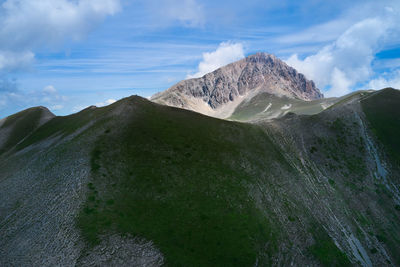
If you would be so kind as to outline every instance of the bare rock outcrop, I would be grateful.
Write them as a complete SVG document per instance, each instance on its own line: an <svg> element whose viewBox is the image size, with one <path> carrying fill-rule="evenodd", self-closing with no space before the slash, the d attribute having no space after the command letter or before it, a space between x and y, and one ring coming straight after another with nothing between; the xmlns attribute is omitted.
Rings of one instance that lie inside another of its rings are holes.
<svg viewBox="0 0 400 267"><path fill-rule="evenodd" d="M178 83L167 90L153 96L151 100L159 103L191 110L211 115L213 111L221 109L225 106L235 104L235 106L244 99L251 97L260 92L267 92L275 95L308 101L323 98L323 95L311 80L307 80L303 74L299 73L294 69L273 55L262 53L257 53L218 69L199 78L185 80Z"/></svg>

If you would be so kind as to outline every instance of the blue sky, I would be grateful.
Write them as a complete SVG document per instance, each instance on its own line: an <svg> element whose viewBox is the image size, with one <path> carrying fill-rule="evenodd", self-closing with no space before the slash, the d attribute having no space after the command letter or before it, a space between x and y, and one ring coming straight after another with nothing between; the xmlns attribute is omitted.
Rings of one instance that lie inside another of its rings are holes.
<svg viewBox="0 0 400 267"><path fill-rule="evenodd" d="M328 96L339 96L358 89L378 89L388 86L400 88L400 11L400 1L337 1L325 0L291 1L287 0L271 1L248 0L244 1L156 0L121 1L117 0L0 0L0 118L32 106L44 105L58 115L70 114L90 105L105 105L126 96L136 94L146 97L166 89L182 79L199 76L218 67L259 51L273 53L315 81L318 87Z"/></svg>

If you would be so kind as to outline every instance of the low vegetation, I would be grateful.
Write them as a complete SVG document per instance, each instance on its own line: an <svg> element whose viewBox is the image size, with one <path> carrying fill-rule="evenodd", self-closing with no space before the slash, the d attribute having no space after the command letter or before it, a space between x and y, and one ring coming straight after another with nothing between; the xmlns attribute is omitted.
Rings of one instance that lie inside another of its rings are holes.
<svg viewBox="0 0 400 267"><path fill-rule="evenodd" d="M209 118L183 111L146 105L142 107L140 119L133 118L127 128L119 129L117 124L99 138L91 155L92 174L93 178L89 186L89 196L85 207L79 217L78 224L87 240L93 245L99 242L99 236L108 229L140 236L153 241L165 255L168 265L175 266L249 266L254 265L261 247L270 255L276 250L276 238L279 233L268 217L255 206L254 200L249 193L249 186L255 182L255 176L248 170L240 166L245 163L253 165L262 164L267 168L275 160L285 161L263 131L256 127Z"/></svg>

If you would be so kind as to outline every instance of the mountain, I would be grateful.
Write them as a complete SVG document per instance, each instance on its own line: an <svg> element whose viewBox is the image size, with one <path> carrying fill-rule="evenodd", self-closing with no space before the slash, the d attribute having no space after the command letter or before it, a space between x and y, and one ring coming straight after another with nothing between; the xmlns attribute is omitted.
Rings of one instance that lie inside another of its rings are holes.
<svg viewBox="0 0 400 267"><path fill-rule="evenodd" d="M307 101L319 99L323 97L323 95L312 81L306 79L304 75L298 72L279 59L272 55L264 53L258 53L220 68L199 78L185 80L178 83L167 90L151 97L151 100L158 103L191 110L216 117L225 118L230 116L238 105L251 99L261 93L268 93L275 96Z"/></svg>
<svg viewBox="0 0 400 267"><path fill-rule="evenodd" d="M400 192L400 147L398 139L400 128L400 91L388 88L380 91L362 91L346 96L313 115L286 114L275 119L260 119L247 123L217 119L187 110L161 105L136 96L129 97L102 108L91 107L70 116L54 117L27 129L22 128L20 137L2 149L0 156L0 266L44 266L65 265L94 266L126 265L131 266L267 266L271 265L328 266L381 266L400 265ZM2 127L9 127L30 112L25 111L6 119ZM12 126L15 132L20 134L19 127Z"/></svg>
<svg viewBox="0 0 400 267"><path fill-rule="evenodd" d="M46 122L53 118L55 116L47 108L43 107L35 107L23 111L8 117L0 120L0 153L12 147L21 141L28 136L35 130Z"/></svg>

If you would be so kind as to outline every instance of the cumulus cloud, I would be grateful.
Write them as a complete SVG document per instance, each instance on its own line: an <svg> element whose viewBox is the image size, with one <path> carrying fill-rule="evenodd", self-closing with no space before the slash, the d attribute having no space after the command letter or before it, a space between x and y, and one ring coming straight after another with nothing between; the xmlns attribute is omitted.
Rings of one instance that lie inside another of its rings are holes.
<svg viewBox="0 0 400 267"><path fill-rule="evenodd" d="M4 71L16 69L27 66L33 61L35 49L63 44L62 43L67 40L78 40L82 38L102 21L106 16L115 14L120 8L119 0L79 0L75 1L69 0L43 0L39 1L25 0L5 0L0 7L0 71Z"/></svg>
<svg viewBox="0 0 400 267"><path fill-rule="evenodd" d="M219 46L215 51L203 53L203 57L202 61L198 64L198 71L194 74L186 76L188 78L195 78L200 77L221 67L228 64L238 60L244 57L244 52L243 45L240 43L222 42Z"/></svg>
<svg viewBox="0 0 400 267"><path fill-rule="evenodd" d="M296 53L286 60L287 63L306 75L309 78L315 81L318 87L325 90L326 96L339 96L350 92L357 84L367 82L374 75L371 64L376 54L391 35L398 30L398 16L400 13L398 9L390 8L386 8L385 16L380 16L359 21L351 26L332 43L324 47L318 52L301 60Z"/></svg>
<svg viewBox="0 0 400 267"><path fill-rule="evenodd" d="M31 97L36 98L38 102L46 104L52 104L56 106L57 106L61 105L59 103L67 100L67 97L60 95L56 89L53 85L49 85L45 87L40 91L35 91L31 92Z"/></svg>
<svg viewBox="0 0 400 267"><path fill-rule="evenodd" d="M8 106L11 102L14 108L23 109L34 106L38 106L40 105L50 107L50 109L54 111L62 109L69 99L65 96L61 95L53 85L49 85L41 89L29 91L22 90L20 89L16 80L11 80L7 78L3 78L0 82L0 111Z"/></svg>

